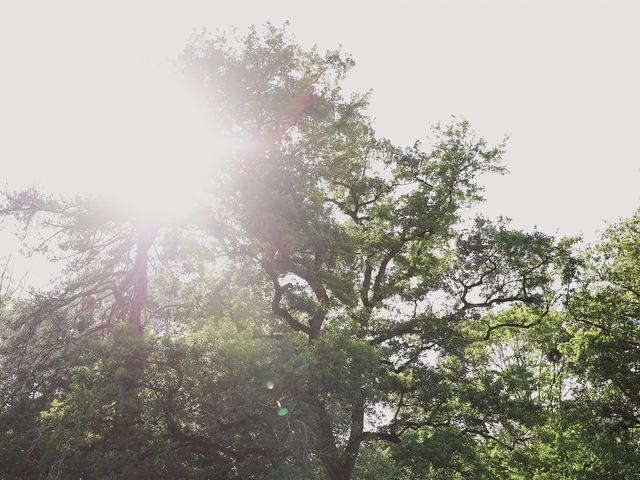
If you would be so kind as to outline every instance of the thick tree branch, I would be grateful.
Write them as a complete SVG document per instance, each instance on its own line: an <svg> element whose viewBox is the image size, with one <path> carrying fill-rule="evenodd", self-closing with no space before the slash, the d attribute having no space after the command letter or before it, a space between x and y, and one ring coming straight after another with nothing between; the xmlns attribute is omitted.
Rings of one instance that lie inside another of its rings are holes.
<svg viewBox="0 0 640 480"><path fill-rule="evenodd" d="M280 304L282 298L287 289L290 287L290 284L282 285L280 284L278 276L272 266L268 263L264 261L259 261L273 284L274 292L271 304L272 312L278 317L285 321L296 331L301 331L309 335L311 331L310 327L301 323L293 317L289 311Z"/></svg>

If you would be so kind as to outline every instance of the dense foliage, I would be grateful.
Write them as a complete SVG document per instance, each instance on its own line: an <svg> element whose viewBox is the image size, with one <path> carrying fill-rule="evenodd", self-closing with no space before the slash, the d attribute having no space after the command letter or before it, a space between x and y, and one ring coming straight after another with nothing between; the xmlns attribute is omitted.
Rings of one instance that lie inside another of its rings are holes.
<svg viewBox="0 0 640 480"><path fill-rule="evenodd" d="M580 251L574 240L511 229L505 220L469 219L469 207L482 200L481 175L501 172L502 146L490 147L463 121L434 128L429 149L419 143L403 149L376 135L366 111L367 95L345 95L340 84L354 62L343 53L302 50L284 31L270 26L237 39L202 35L186 49L181 64L224 130L245 146L225 158L207 204L187 218L171 222L134 218L95 198L49 198L34 190L6 194L1 212L23 222L29 245L65 262L65 275L48 291L17 297L0 281L0 478L315 479L557 479L634 478L640 474L639 417L640 215L611 227L597 247Z"/></svg>

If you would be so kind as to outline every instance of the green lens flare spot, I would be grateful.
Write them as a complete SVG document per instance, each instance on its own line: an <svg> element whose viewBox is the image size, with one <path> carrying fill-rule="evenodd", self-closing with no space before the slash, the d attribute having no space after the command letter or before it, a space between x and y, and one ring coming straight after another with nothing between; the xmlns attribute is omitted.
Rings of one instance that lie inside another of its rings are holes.
<svg viewBox="0 0 640 480"><path fill-rule="evenodd" d="M288 409L285 407L281 407L278 411L277 415L282 417L287 415L288 413Z"/></svg>

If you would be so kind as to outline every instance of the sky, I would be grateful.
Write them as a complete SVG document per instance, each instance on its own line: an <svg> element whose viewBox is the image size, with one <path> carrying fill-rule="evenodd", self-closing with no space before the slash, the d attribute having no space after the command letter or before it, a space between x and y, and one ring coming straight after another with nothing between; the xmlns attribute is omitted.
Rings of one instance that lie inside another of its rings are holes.
<svg viewBox="0 0 640 480"><path fill-rule="evenodd" d="M510 172L507 176L485 178L487 202L478 210L491 217L502 215L511 218L514 226L562 235L580 235L591 241L607 223L629 215L640 205L640 163L636 137L640 127L640 70L637 59L640 31L636 25L640 6L631 1L420 1L226 2L202 1L2 2L0 9L0 185L10 189L31 185L64 194L118 191L123 202L132 202L122 171L131 169L142 175L152 167L159 171L157 185L182 184L184 202L202 181L206 161L223 142L212 135L206 111L182 87L172 72L174 60L195 32L203 28L213 30L290 21L290 30L303 46L330 50L340 46L357 61L346 85L352 91L372 91L370 111L379 134L403 146L427 138L430 125L456 116L468 119L479 135L496 144L509 134L504 162ZM17 244L5 229L0 234L0 257L13 256L17 271L39 269L39 264L18 259Z"/></svg>

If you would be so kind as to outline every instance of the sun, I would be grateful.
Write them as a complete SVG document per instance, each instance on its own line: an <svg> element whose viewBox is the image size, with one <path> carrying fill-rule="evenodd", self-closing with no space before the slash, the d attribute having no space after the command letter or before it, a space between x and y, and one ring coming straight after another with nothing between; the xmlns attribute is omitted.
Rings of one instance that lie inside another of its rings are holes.
<svg viewBox="0 0 640 480"><path fill-rule="evenodd" d="M187 82L175 71L165 68L146 78L135 81L123 92L127 98L120 98L121 109L111 112L112 116L99 119L108 155L99 154L96 163L96 175L89 179L94 193L114 203L118 208L137 220L159 222L175 220L190 213L200 202L213 185L222 160L236 148L230 136L218 128L209 108L188 86Z"/></svg>
<svg viewBox="0 0 640 480"><path fill-rule="evenodd" d="M240 148L241 143L220 128L209 105L183 76L175 59L160 59L154 51L147 55L126 55L121 58L105 58L103 62L82 62L71 56L57 66L56 75L47 81L42 92L16 88L13 100L6 105L0 123L5 133L0 152L9 165L3 172L10 181L9 190L35 188L41 192L72 199L77 196L105 199L130 217L144 221L171 221L186 215L196 207L204 194L215 186L221 162Z"/></svg>

